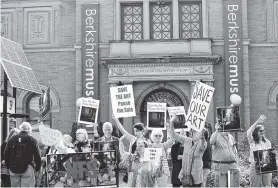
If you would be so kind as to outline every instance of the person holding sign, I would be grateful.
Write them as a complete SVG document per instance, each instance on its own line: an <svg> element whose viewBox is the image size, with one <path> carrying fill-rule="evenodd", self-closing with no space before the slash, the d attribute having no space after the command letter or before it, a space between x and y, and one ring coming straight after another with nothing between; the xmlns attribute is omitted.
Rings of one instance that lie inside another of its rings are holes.
<svg viewBox="0 0 278 188"><path fill-rule="evenodd" d="M74 142L76 152L91 152L94 145L94 142L92 140L88 139L88 134L86 130L84 129L78 129L76 132L76 139L77 139L75 143Z"/></svg>
<svg viewBox="0 0 278 188"><path fill-rule="evenodd" d="M226 132L222 132L218 131L221 130L221 126L217 123L216 122L215 129L216 131L211 135L210 142L211 146L214 146L214 149L212 153L212 169L216 174L216 187L221 187L226 186L226 182L229 180L225 180L225 185L221 185L220 178L221 171L226 173L229 171L228 170L233 174L232 187L239 187L240 185L240 180L239 182L240 175L239 168L237 162L237 152L236 145L234 137L230 134ZM222 176L224 177L226 178L226 176Z"/></svg>
<svg viewBox="0 0 278 188"><path fill-rule="evenodd" d="M170 139L163 143L162 144L163 137L163 133L161 129L153 129L151 133L151 139L153 143L149 145L149 147L156 148L160 148L162 149L163 161L163 174L161 178L159 178L159 187L165 187L165 185L167 184L168 176L170 179L170 172L168 163L167 158L167 150L172 147L172 146L175 142L175 140L170 137Z"/></svg>
<svg viewBox="0 0 278 188"><path fill-rule="evenodd" d="M157 178L161 176L162 174L162 160L158 161L145 161L144 158L144 154L145 150L148 146L147 141L146 143L144 139L139 138L136 142L135 147L132 148L132 152L128 152L124 151L124 145L122 142L122 137L120 140L120 145L119 145L122 156L126 156L125 157L118 166L123 169L128 169L129 173L128 182L128 187L158 187L158 185Z"/></svg>
<svg viewBox="0 0 278 188"><path fill-rule="evenodd" d="M183 144L185 153L184 151L183 153L182 160L182 169L179 174L179 178L182 182L183 186L188 187L192 186L195 187L201 187L201 185L203 181L203 162L202 158L205 150L206 150L207 146L207 142L205 140L204 134L204 130L201 131L201 133L197 132L195 132L192 138L191 138L177 134L174 130L173 123L177 115L173 114L170 118L170 126L167 127L168 130L173 139Z"/></svg>
<svg viewBox="0 0 278 188"><path fill-rule="evenodd" d="M256 174L255 162L253 152L259 150L264 150L271 149L271 143L265 136L265 130L263 125L262 125L265 121L266 117L262 114L257 121L247 130L247 135L248 141L250 145L250 156L249 160L251 164L250 177L251 187L260 187L261 184L266 187L271 187L271 183L272 173L260 174Z"/></svg>

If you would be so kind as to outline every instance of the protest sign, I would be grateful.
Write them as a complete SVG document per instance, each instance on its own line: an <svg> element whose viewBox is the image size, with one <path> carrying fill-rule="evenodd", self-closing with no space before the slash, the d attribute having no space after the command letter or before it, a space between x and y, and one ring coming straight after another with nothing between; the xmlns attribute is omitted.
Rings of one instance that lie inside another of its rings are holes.
<svg viewBox="0 0 278 188"><path fill-rule="evenodd" d="M212 97L213 97L214 89L216 89L212 87L203 83L197 81L195 85L194 91L193 91L188 111L185 125L199 132L203 129L206 121L207 115Z"/></svg>
<svg viewBox="0 0 278 188"><path fill-rule="evenodd" d="M111 97L112 105L113 112L116 118L129 117L131 117L136 116L134 100L133 87L132 85L122 85L124 86L112 87L110 89L110 93Z"/></svg>
<svg viewBox="0 0 278 188"><path fill-rule="evenodd" d="M276 149L269 149L265 150L258 150L253 152L254 156L255 164L256 173L258 174L262 174L269 173L277 172L276 152L275 150Z"/></svg>
<svg viewBox="0 0 278 188"><path fill-rule="evenodd" d="M162 148L145 148L144 151L144 161L159 161L161 160L162 152Z"/></svg>
<svg viewBox="0 0 278 188"><path fill-rule="evenodd" d="M217 107L217 122L220 126L219 132L220 131L224 132L241 131L240 123L240 119L239 106L227 106L223 107Z"/></svg>
<svg viewBox="0 0 278 188"><path fill-rule="evenodd" d="M61 138L62 140L62 133L60 131L46 127L43 125L39 125L39 131L42 144L49 146L52 146L57 144L60 140Z"/></svg>
<svg viewBox="0 0 278 188"><path fill-rule="evenodd" d="M170 117L171 116L174 114L176 114L176 118L177 117L174 122L174 128L176 131L182 129L189 128L185 125L185 121L186 115L184 106L177 106L173 107L167 107L167 109Z"/></svg>
<svg viewBox="0 0 278 188"><path fill-rule="evenodd" d="M79 114L78 123L89 124L96 124L97 122L98 113L99 107L99 100L97 100L90 98L83 98L81 102L80 111L79 109Z"/></svg>
<svg viewBox="0 0 278 188"><path fill-rule="evenodd" d="M60 154L53 154L47 155L47 164L46 168L47 174L47 187L88 187L111 186L118 186L118 175L116 157L115 151L108 151L104 152L92 152L82 153Z"/></svg>
<svg viewBox="0 0 278 188"><path fill-rule="evenodd" d="M156 103L148 102L147 105L147 126L149 129L153 129L157 128L166 129L165 125L166 123L166 110L167 104L165 103Z"/></svg>

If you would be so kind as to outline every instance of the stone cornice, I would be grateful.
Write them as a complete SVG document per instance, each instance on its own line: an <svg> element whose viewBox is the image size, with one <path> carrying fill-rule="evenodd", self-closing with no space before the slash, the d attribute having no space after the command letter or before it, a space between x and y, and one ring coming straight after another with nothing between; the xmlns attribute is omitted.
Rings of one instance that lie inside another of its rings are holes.
<svg viewBox="0 0 278 188"><path fill-rule="evenodd" d="M110 67L124 67L145 66L169 66L190 65L213 65L218 63L221 61L221 57L217 55L213 55L211 56L193 56L167 57L137 57L123 58L119 57L119 58L115 57L115 58L110 57L106 58L105 57L101 59L102 64L103 64Z"/></svg>

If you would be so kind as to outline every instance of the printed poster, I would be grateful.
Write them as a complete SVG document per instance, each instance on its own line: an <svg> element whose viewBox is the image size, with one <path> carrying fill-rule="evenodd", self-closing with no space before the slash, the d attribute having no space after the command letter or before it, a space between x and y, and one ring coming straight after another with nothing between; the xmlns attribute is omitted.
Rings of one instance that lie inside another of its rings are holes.
<svg viewBox="0 0 278 188"><path fill-rule="evenodd" d="M239 106L226 106L224 107L217 107L217 121L221 128L218 130L224 132L241 131L240 121L240 117Z"/></svg>
<svg viewBox="0 0 278 188"><path fill-rule="evenodd" d="M91 124L92 125L97 123L98 114L99 106L100 101L90 98L83 98L81 102L81 104L79 114L78 123L89 124Z"/></svg>
<svg viewBox="0 0 278 188"><path fill-rule="evenodd" d="M262 150L254 151L254 159L256 163L255 165L256 171L257 174L261 174L277 172L276 152L275 150L276 149L270 149L266 150Z"/></svg>
<svg viewBox="0 0 278 188"><path fill-rule="evenodd" d="M124 86L112 87L110 89L110 93L111 97L112 105L113 112L116 118L129 117L131 117L136 116L135 107L133 90L133 86L131 85L122 85Z"/></svg>
<svg viewBox="0 0 278 188"><path fill-rule="evenodd" d="M194 92L193 90L192 96L189 107L185 125L186 125L196 131L201 132L201 131L204 127L206 120L210 104L215 88L212 87L203 83L197 81L195 85Z"/></svg>
<svg viewBox="0 0 278 188"><path fill-rule="evenodd" d="M167 109L170 117L171 116L174 114L176 114L176 118L174 122L174 127L175 131L181 131L179 130L188 128L185 124L186 114L184 106L177 106L173 107L167 107Z"/></svg>
<svg viewBox="0 0 278 188"><path fill-rule="evenodd" d="M48 187L89 187L112 186L118 186L118 174L117 170L116 156L115 151L108 151L104 152L91 152L83 153L61 154L53 154L47 155L47 165L46 169L47 173L47 181Z"/></svg>
<svg viewBox="0 0 278 188"><path fill-rule="evenodd" d="M149 129L153 129L157 128L164 129L165 131L166 127L165 125L166 123L166 110L167 104L165 103L158 103L148 102L147 105L147 126Z"/></svg>

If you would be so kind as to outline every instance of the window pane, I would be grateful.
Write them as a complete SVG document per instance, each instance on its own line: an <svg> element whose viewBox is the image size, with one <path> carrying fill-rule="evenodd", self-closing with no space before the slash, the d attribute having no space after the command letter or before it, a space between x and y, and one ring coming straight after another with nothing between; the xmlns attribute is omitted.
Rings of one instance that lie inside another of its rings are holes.
<svg viewBox="0 0 278 188"><path fill-rule="evenodd" d="M201 24L201 5L200 3L196 4L197 3L193 4L183 3L181 4L180 5L180 12L181 32L181 36L183 39L192 38L198 38L202 37Z"/></svg>
<svg viewBox="0 0 278 188"><path fill-rule="evenodd" d="M171 9L171 5L169 4L157 5L159 4L152 4L151 9L151 19L152 39L171 39L172 37L172 24L171 19L172 21Z"/></svg>
<svg viewBox="0 0 278 188"><path fill-rule="evenodd" d="M122 39L127 40L141 40L142 38L143 33L142 30L142 5L122 5Z"/></svg>

